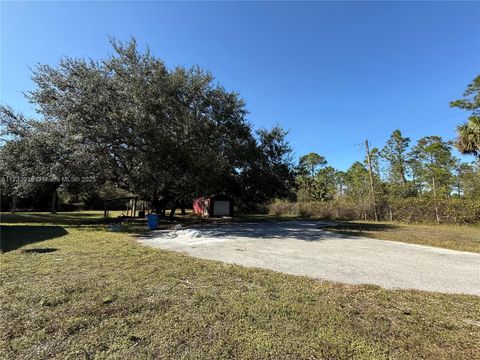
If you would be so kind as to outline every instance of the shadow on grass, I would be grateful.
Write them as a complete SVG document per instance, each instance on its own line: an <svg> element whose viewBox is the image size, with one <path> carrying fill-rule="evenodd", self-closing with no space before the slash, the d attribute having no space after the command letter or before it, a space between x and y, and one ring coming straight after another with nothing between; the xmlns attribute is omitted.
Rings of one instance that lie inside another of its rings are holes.
<svg viewBox="0 0 480 360"><path fill-rule="evenodd" d="M57 251L59 249L53 248L35 248L33 249L26 249L21 251L24 253L37 253L41 254L45 253L49 253Z"/></svg>
<svg viewBox="0 0 480 360"><path fill-rule="evenodd" d="M22 213L1 213L1 221L3 224L24 223L56 224L61 225L70 225L93 224L104 224L108 219L105 219L97 213L68 212L68 213L63 212L54 214L46 213L33 213L26 212Z"/></svg>
<svg viewBox="0 0 480 360"><path fill-rule="evenodd" d="M68 234L68 233L63 227L59 226L6 226L0 226L0 249L4 252L12 251L26 245L64 236ZM31 249L34 250L41 250L39 249Z"/></svg>

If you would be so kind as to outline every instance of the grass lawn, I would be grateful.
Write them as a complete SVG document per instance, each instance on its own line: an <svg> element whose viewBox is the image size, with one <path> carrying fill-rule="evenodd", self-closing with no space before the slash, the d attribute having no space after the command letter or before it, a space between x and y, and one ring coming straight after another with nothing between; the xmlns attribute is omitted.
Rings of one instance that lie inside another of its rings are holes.
<svg viewBox="0 0 480 360"><path fill-rule="evenodd" d="M0 357L7 359L103 359L107 358L128 359L190 358L307 359L402 359L425 358L476 359L480 353L480 297L408 291L392 291L373 286L355 286L324 282L267 271L190 258L181 254L144 247L135 242L134 234L141 230L138 224L127 225L124 232L110 232L98 213L2 215L2 245L6 250L0 255L1 267Z"/></svg>

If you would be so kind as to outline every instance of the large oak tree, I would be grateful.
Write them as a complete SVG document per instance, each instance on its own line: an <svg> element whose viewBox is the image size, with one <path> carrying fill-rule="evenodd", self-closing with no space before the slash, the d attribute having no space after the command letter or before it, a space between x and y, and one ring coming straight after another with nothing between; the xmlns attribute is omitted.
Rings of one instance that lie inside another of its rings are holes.
<svg viewBox="0 0 480 360"><path fill-rule="evenodd" d="M135 40L123 43L112 40L113 54L105 59L98 61L65 57L56 66L40 65L34 70L32 79L37 87L27 95L42 117L37 127L52 126L51 137L43 137L44 144L48 142L54 147L47 167L54 169L53 162L65 158L56 151L66 147L75 153L80 151L86 155L76 160L79 167L89 168L89 156L95 155L92 164L102 163L94 169L105 180L111 181L151 202L158 209L168 200L176 207L196 196L224 192L234 194L246 204L248 196L252 197L251 188L259 195L257 201L265 201L272 197L286 195L293 177L289 146L285 139L286 133L278 127L270 131L260 130L256 136L246 118L247 112L244 102L237 93L228 91L216 82L210 73L197 67L188 68L180 67L170 69L147 49L143 52L139 49ZM38 165L26 164L31 170ZM14 142L20 139L11 138L6 142ZM63 163L56 168L65 170ZM28 124L21 120L17 123Z"/></svg>

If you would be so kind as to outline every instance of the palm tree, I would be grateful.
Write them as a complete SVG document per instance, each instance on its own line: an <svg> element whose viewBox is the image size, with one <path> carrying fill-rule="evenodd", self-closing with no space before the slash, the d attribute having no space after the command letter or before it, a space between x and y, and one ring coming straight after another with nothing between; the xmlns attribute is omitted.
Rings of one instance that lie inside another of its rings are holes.
<svg viewBox="0 0 480 360"><path fill-rule="evenodd" d="M460 152L464 154L472 154L475 156L480 158L480 75L478 75L467 87L463 95L463 98L450 103L450 107L455 107L472 112L467 123L465 123L457 127L458 136L455 145Z"/></svg>
<svg viewBox="0 0 480 360"><path fill-rule="evenodd" d="M480 157L480 116L471 116L468 122L458 126L457 129L458 136L455 144L457 148L461 153L466 154L472 154L475 156Z"/></svg>

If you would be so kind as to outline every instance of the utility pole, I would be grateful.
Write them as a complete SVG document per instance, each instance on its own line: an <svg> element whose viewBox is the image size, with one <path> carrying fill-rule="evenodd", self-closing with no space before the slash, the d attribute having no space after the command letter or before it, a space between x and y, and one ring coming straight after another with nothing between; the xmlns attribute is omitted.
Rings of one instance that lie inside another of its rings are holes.
<svg viewBox="0 0 480 360"><path fill-rule="evenodd" d="M374 188L374 181L372 171L372 167L370 153L368 138L365 142L366 149L367 159L369 170L370 185L371 199L373 204L374 214L375 221L378 221L378 216L376 202Z"/></svg>

